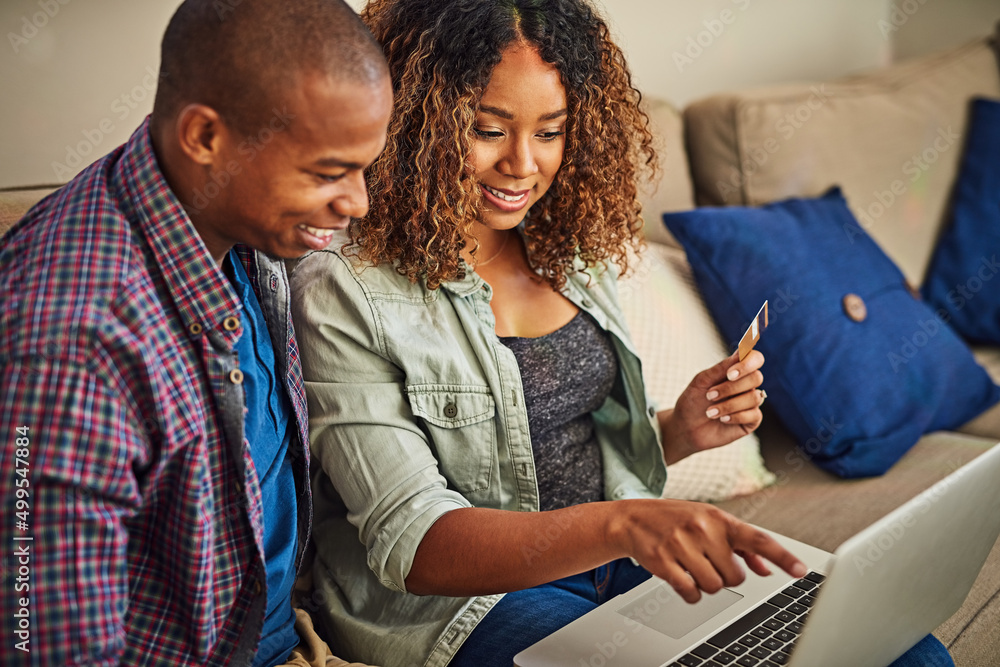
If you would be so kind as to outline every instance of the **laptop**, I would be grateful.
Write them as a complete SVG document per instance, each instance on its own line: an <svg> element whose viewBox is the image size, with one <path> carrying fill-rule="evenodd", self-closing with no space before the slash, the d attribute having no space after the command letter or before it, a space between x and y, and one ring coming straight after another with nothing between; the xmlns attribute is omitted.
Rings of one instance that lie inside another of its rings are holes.
<svg viewBox="0 0 1000 667"><path fill-rule="evenodd" d="M604 604L518 654L513 663L518 667L696 667L790 665L794 667L885 667L955 613L963 603L1000 531L1000 448L998 444L853 537L832 554L778 534L769 533L804 562L810 573L798 580L776 569L770 577L760 577L748 570L745 583L706 596L692 606L683 601L665 581L655 577Z"/></svg>

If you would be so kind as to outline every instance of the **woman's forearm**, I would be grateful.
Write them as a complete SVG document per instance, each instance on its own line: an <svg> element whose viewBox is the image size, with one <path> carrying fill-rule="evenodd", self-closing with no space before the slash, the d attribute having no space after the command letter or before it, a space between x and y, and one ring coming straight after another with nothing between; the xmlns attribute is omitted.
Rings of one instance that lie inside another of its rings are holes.
<svg viewBox="0 0 1000 667"><path fill-rule="evenodd" d="M439 518L426 534L418 548L405 584L411 593L457 596L466 596L508 592L535 586L590 569L620 557L631 556L653 574L664 579L688 602L698 601L702 590L711 593L743 582L745 575L736 558L737 552L760 576L770 573L762 559L770 560L794 576L805 576L805 566L765 533L708 504L664 499L640 499L591 503L548 512L520 512L473 508L456 509Z"/></svg>
<svg viewBox="0 0 1000 667"><path fill-rule="evenodd" d="M457 509L447 513L435 522L421 542L406 580L407 589L412 593L458 596L478 595L513 591L538 585L593 568L624 555L623 550L614 545L612 512L619 503L596 502L545 512L521 512L476 508Z"/></svg>

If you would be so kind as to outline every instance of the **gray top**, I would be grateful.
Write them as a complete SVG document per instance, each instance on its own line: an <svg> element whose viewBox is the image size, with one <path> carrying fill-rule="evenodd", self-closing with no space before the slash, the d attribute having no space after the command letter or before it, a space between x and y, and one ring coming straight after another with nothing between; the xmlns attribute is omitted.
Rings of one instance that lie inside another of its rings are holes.
<svg viewBox="0 0 1000 667"><path fill-rule="evenodd" d="M569 323L552 333L536 338L500 337L500 341L514 353L520 369L539 494L540 510L551 510L582 503L604 500L602 459L591 413L601 407L609 395L618 372L617 358L608 336L585 311L580 311Z"/></svg>

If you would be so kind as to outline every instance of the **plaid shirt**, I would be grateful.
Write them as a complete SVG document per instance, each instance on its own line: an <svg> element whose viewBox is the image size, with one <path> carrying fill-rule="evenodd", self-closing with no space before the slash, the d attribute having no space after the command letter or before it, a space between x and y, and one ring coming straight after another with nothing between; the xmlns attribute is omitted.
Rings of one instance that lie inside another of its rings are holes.
<svg viewBox="0 0 1000 667"><path fill-rule="evenodd" d="M266 599L260 489L243 430L243 394L234 345L241 333L240 302L163 177L152 149L147 120L125 145L98 161L63 188L40 203L0 242L0 540L2 563L0 665L249 664L259 642ZM282 264L246 248L238 250L263 308L281 369L299 423L293 461L300 512L298 568L311 526L306 409L296 344L288 308L287 278Z"/></svg>

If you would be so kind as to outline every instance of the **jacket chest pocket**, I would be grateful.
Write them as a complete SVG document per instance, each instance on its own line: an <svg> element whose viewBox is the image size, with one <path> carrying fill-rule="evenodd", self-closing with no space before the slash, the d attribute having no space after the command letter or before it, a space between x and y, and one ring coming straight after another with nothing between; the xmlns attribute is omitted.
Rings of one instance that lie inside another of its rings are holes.
<svg viewBox="0 0 1000 667"><path fill-rule="evenodd" d="M488 388L447 385L411 385L406 389L413 414L420 419L436 455L443 475L459 492L468 493L482 491L489 488L496 455L495 401Z"/></svg>

